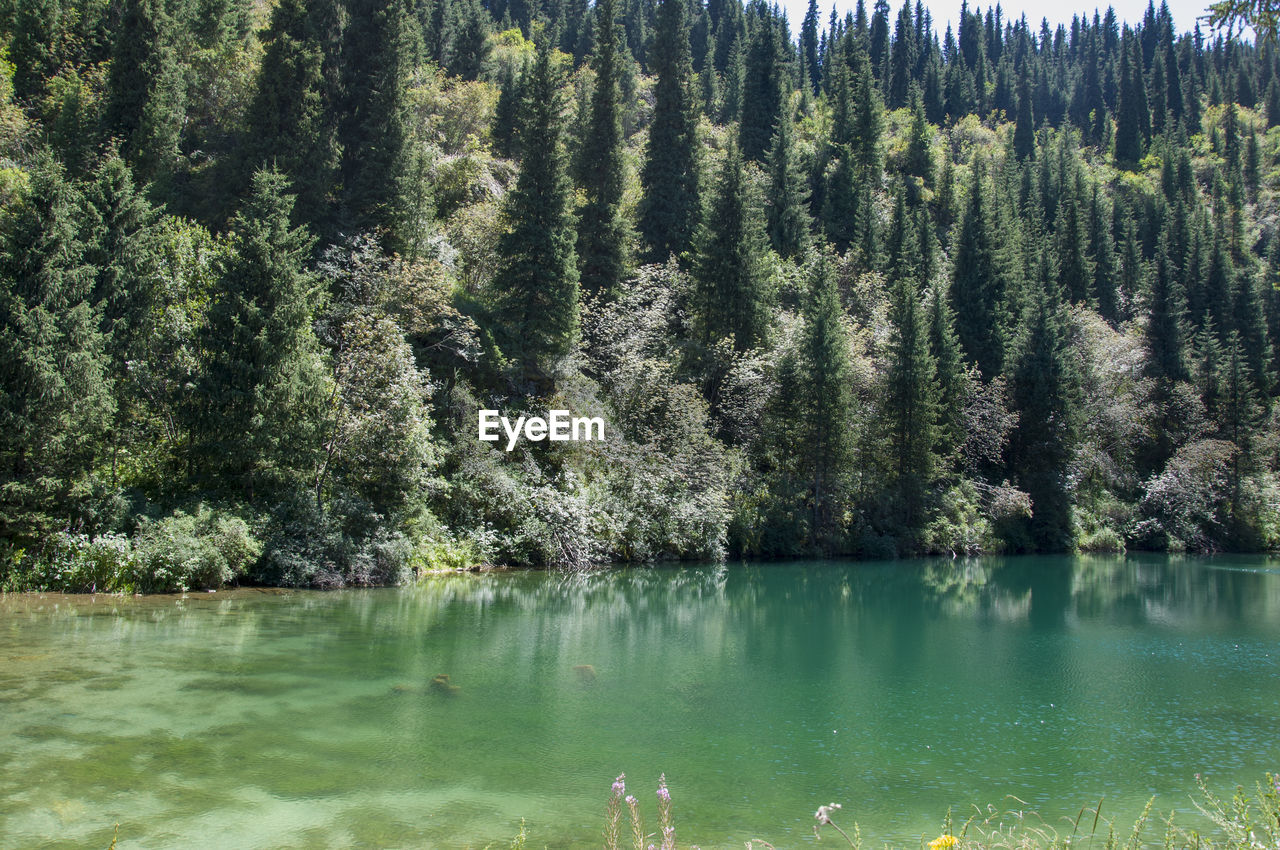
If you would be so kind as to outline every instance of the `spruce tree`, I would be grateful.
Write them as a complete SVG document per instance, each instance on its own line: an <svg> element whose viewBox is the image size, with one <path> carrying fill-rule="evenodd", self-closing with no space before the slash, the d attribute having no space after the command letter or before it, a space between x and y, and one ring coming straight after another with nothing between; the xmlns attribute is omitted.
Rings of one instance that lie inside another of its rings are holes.
<svg viewBox="0 0 1280 850"><path fill-rule="evenodd" d="M1100 314L1115 327L1122 320L1117 283L1120 274L1113 236L1113 209L1111 203L1102 193L1096 182L1093 187L1089 221L1089 251L1093 261L1093 277L1091 291L1091 299Z"/></svg>
<svg viewBox="0 0 1280 850"><path fill-rule="evenodd" d="M731 143L696 237L693 274L697 294L702 341L708 346L732 337L735 350L743 351L756 347L765 337L769 318L766 269L764 262L765 232L755 200L751 196L742 157Z"/></svg>
<svg viewBox="0 0 1280 850"><path fill-rule="evenodd" d="M654 43L650 52L651 66L657 77L654 89L654 113L641 174L642 197L639 217L641 233L649 247L649 259L660 262L673 254L679 256L689 248L699 214L699 176L697 118L692 87L692 74L686 10L684 0L661 0Z"/></svg>
<svg viewBox="0 0 1280 850"><path fill-rule="evenodd" d="M172 169L176 159L183 104L181 72L172 48L171 23L161 0L124 0L107 79L102 114L103 135L119 141L121 154L135 169L140 179L147 181L160 177Z"/></svg>
<svg viewBox="0 0 1280 850"><path fill-rule="evenodd" d="M1055 237L1058 273L1058 284L1063 295L1073 303L1087 303L1094 281L1094 268L1088 249L1087 221L1078 194L1078 180L1073 174L1063 187L1054 233Z"/></svg>
<svg viewBox="0 0 1280 850"><path fill-rule="evenodd" d="M819 40L818 36L819 22L819 13L817 0L809 0L807 10L802 23L800 39L800 48L801 60L813 94L818 94L821 89L822 77L822 71L819 62Z"/></svg>
<svg viewBox="0 0 1280 850"><path fill-rule="evenodd" d="M903 166L908 195L907 200L913 206L919 204L923 199L925 191L932 188L934 174L931 147L932 133L925 116L918 89L912 88L911 95L912 121L908 134Z"/></svg>
<svg viewBox="0 0 1280 850"><path fill-rule="evenodd" d="M1022 321L1023 330L1010 355L1009 382L1011 402L1020 419L1009 443L1009 466L1018 485L1030 495L1033 513L1027 525L1028 543L1039 551L1061 551L1073 547L1073 512L1069 471L1077 436L1078 381L1068 349L1065 317L1050 280L1037 286Z"/></svg>
<svg viewBox="0 0 1280 850"><path fill-rule="evenodd" d="M771 15L761 3L759 16L755 21L745 59L739 133L741 152L745 159L760 163L764 161L778 118L783 108L784 97L790 94L790 86L783 83L786 77L780 40Z"/></svg>
<svg viewBox="0 0 1280 850"><path fill-rule="evenodd" d="M797 420L805 431L801 443L805 456L805 473L809 482L811 543L839 528L839 484L852 462L851 427L854 415L849 344L842 322L841 303L829 262L825 255L819 255L814 267L804 308L805 325L801 340L802 368L801 410Z"/></svg>
<svg viewBox="0 0 1280 850"><path fill-rule="evenodd" d="M572 188L568 179L562 137L563 80L548 43L540 44L527 86L521 140L525 155L515 189L506 196L503 214L508 227L499 244L501 263L493 284L497 299L494 312L503 351L516 362L521 380L532 383L535 389L551 388L555 361L571 350L578 331L578 275L575 252L575 224L572 209Z"/></svg>
<svg viewBox="0 0 1280 850"><path fill-rule="evenodd" d="M934 360L938 382L939 435L938 446L940 456L946 457L954 454L965 439L965 427L963 407L966 384L962 350L956 335L954 314L947 301L943 286L937 284L930 289L928 299L928 332L930 352Z"/></svg>
<svg viewBox="0 0 1280 850"><path fill-rule="evenodd" d="M770 240L775 251L782 257L791 258L802 256L810 246L810 221L807 210L803 178L795 161L792 120L789 109L784 109L779 117L767 160L770 182L770 193L767 205L767 223Z"/></svg>
<svg viewBox="0 0 1280 850"><path fill-rule="evenodd" d="M314 470L319 448L320 411L326 390L318 343L311 328L318 298L318 280L305 269L313 241L303 228L291 227L293 198L286 193L288 180L279 172L263 171L255 175L249 195L233 220L231 246L216 268L218 298L212 303L202 343L209 356L199 382L201 404L189 425L195 436L195 463L219 489L251 500L265 493L300 487Z"/></svg>
<svg viewBox="0 0 1280 850"><path fill-rule="evenodd" d="M1120 64L1120 87L1116 109L1117 125L1115 135L1115 159L1117 166L1132 168L1142 159L1144 139L1142 118L1139 114L1140 107L1145 110L1145 98L1138 95L1144 84L1140 63L1135 69L1131 56L1132 51L1126 47L1122 50Z"/></svg>
<svg viewBox="0 0 1280 850"><path fill-rule="evenodd" d="M94 468L112 412L110 386L104 371L104 343L91 301L95 272L86 262L86 247L78 228L80 197L47 151L39 151L27 175L29 182L22 198L6 204L0 214L0 369L0 537L22 545L60 528L77 528L84 517L82 510L93 489Z"/></svg>
<svg viewBox="0 0 1280 850"><path fill-rule="evenodd" d="M847 252L857 237L858 200L856 182L856 172L851 151L847 145L838 147L835 163L829 172L823 194L823 206L821 218L827 237L839 253Z"/></svg>
<svg viewBox="0 0 1280 850"><path fill-rule="evenodd" d="M1019 79L1017 94L1017 109L1013 142L1015 156L1019 159L1027 159L1035 156L1035 128L1028 65L1025 63Z"/></svg>
<svg viewBox="0 0 1280 850"><path fill-rule="evenodd" d="M885 381L885 422L891 478L900 501L904 525L908 530L917 527L923 506L924 494L933 481L938 465L936 450L939 437L939 390L935 360L931 351L929 322L918 295L916 274L918 259L911 248L903 249L892 271L889 310L890 331L887 349L888 370ZM907 238L905 245L914 246L915 242Z"/></svg>
<svg viewBox="0 0 1280 850"><path fill-rule="evenodd" d="M340 167L342 218L343 229L380 232L388 249L399 250L411 243L410 201L407 180L412 165L408 110L407 89L415 51L413 23L406 0L350 0L350 13L343 44L343 118L337 130L342 153Z"/></svg>
<svg viewBox="0 0 1280 850"><path fill-rule="evenodd" d="M324 3L307 4L301 0L284 0L273 9L271 20L262 35L264 52L253 101L247 114L245 139L243 144L242 185L247 188L255 172L264 167L274 168L289 176L298 199L294 212L306 223L319 228L327 218L330 192L336 177L339 155L335 124L331 115L337 104L330 102L333 93L325 79Z"/></svg>
<svg viewBox="0 0 1280 850"><path fill-rule="evenodd" d="M620 211L625 182L619 84L620 71L617 53L617 35L614 17L614 0L598 0L595 7L597 22L596 49L591 63L595 74L587 132L579 152L578 175L586 199L580 213L577 251L581 286L589 293L613 293L626 275L631 228Z"/></svg>
<svg viewBox="0 0 1280 850"><path fill-rule="evenodd" d="M997 248L999 241L993 229L993 223L986 196L988 188L982 159L975 157L972 184L969 189L967 206L954 249L955 257L950 295L957 319L956 325L957 335L968 358L977 364L982 374L988 379L1000 373L1004 359L1005 305L1005 278Z"/></svg>

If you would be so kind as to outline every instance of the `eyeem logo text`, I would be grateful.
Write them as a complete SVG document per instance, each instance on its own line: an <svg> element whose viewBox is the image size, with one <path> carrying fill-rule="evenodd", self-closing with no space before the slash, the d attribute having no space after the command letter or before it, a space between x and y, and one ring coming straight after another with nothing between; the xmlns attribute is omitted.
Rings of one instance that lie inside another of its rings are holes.
<svg viewBox="0 0 1280 850"><path fill-rule="evenodd" d="M549 410L547 418L536 416L520 416L514 424L497 410L481 409L478 418L478 434L481 441L498 442L505 432L507 441L506 451L512 451L521 436L532 442L547 441L604 441L604 419L597 417L573 417L568 410Z"/></svg>

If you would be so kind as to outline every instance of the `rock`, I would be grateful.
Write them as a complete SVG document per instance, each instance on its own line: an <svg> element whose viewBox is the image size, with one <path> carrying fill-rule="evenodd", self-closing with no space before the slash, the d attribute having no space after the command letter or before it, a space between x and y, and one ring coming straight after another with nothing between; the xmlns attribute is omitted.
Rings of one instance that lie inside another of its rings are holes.
<svg viewBox="0 0 1280 850"><path fill-rule="evenodd" d="M448 674L439 674L432 679L429 685L429 689L434 693L449 696L455 696L460 693L461 688L451 682Z"/></svg>
<svg viewBox="0 0 1280 850"><path fill-rule="evenodd" d="M577 674L579 680L584 684L596 682L597 674L595 668L589 664L580 664L573 667L574 672Z"/></svg>

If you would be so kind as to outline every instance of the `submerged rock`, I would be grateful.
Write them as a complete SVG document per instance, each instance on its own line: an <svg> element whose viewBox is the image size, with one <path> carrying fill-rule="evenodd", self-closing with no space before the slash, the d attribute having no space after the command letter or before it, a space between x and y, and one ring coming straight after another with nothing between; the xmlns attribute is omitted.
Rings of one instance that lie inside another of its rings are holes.
<svg viewBox="0 0 1280 850"><path fill-rule="evenodd" d="M461 690L460 686L451 683L450 678L448 674L439 674L432 679L428 687L432 692L448 696L455 696L459 694Z"/></svg>
<svg viewBox="0 0 1280 850"><path fill-rule="evenodd" d="M585 683L592 683L596 681L597 675L595 668L589 664L582 664L572 667L580 682Z"/></svg>

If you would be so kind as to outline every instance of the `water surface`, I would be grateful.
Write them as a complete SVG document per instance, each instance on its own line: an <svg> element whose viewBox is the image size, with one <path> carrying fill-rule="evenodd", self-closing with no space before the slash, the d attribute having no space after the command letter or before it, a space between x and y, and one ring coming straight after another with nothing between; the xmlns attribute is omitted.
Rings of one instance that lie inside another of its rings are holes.
<svg viewBox="0 0 1280 850"><path fill-rule="evenodd" d="M1130 557L833 563L619 570L581 577L528 573L456 576L412 588L334 592L251 591L137 599L26 595L0 599L0 846L105 848L120 823L120 848L465 847L509 840L526 818L532 847L597 847L610 783L623 770L651 820L657 777L666 772L682 844L738 847L754 836L781 846L808 845L816 805L840 801L871 846L934 837L948 807L961 814L977 803L1037 811L1052 825L1105 797L1102 814L1132 818L1153 794L1158 808L1188 810L1196 772L1223 790L1280 767L1280 562L1260 558L1180 559Z"/></svg>

